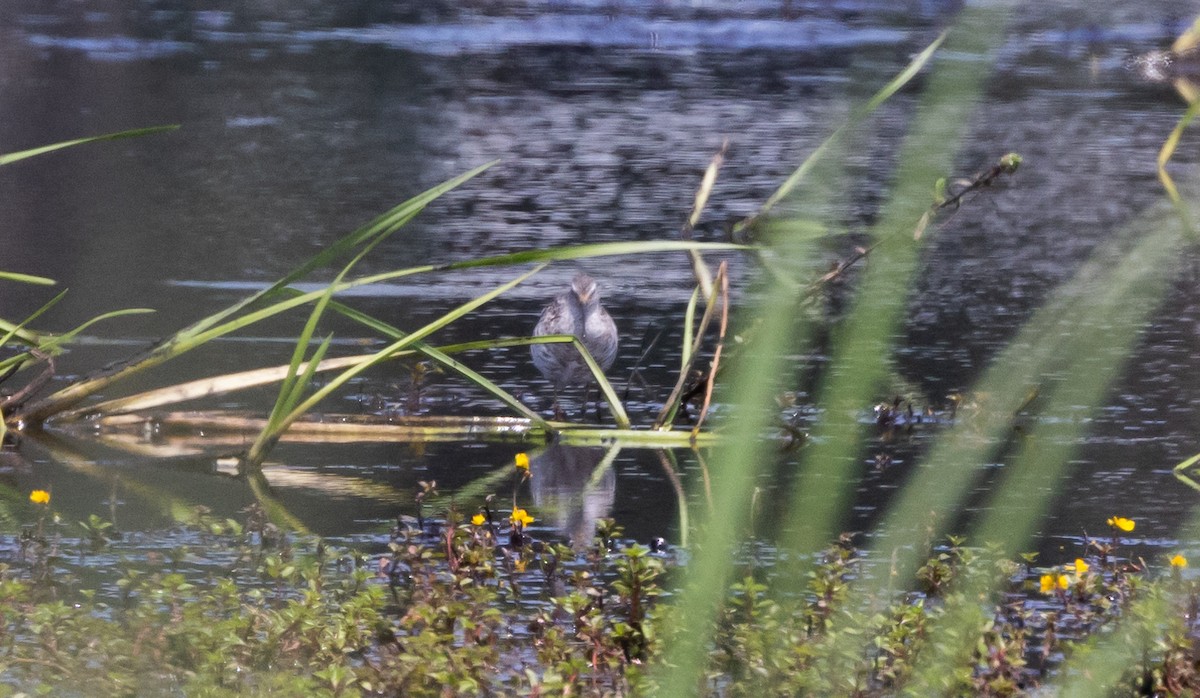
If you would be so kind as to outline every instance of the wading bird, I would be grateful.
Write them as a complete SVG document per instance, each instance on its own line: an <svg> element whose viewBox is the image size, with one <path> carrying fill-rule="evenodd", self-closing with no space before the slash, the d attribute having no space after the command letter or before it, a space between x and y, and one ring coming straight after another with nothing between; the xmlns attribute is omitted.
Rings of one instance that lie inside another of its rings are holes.
<svg viewBox="0 0 1200 698"><path fill-rule="evenodd" d="M577 273L569 290L559 295L543 310L533 333L534 337L558 334L575 335L604 371L611 367L617 353L618 333L612 318L601 304L597 282L585 273ZM561 414L558 403L558 394L562 388L573 385L587 385L594 379L586 363L573 344L565 343L531 344L532 360L537 368L554 386L556 416Z"/></svg>

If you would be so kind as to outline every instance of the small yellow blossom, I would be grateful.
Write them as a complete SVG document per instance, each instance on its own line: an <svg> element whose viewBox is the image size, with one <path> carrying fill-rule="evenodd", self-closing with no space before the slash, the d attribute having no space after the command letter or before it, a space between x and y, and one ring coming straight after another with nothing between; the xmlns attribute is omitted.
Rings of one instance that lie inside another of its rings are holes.
<svg viewBox="0 0 1200 698"><path fill-rule="evenodd" d="M515 467L521 470L528 472L530 467L530 461L528 456L525 452L516 453L515 460Z"/></svg>
<svg viewBox="0 0 1200 698"><path fill-rule="evenodd" d="M483 525L486 521L486 517L481 513L477 513L472 517L471 522L474 526L479 526Z"/></svg>
<svg viewBox="0 0 1200 698"><path fill-rule="evenodd" d="M1077 558L1075 562L1073 567L1077 575L1081 576L1089 571L1089 567L1088 563L1081 558Z"/></svg>
<svg viewBox="0 0 1200 698"><path fill-rule="evenodd" d="M1066 575L1056 572L1051 572L1041 576L1039 580L1040 593L1049 594L1058 590L1065 590L1069 588L1070 584L1070 578Z"/></svg>
<svg viewBox="0 0 1200 698"><path fill-rule="evenodd" d="M519 508L514 508L510 517L510 521L515 525L522 527L524 527L534 522L534 518L528 514L526 510Z"/></svg>
<svg viewBox="0 0 1200 698"><path fill-rule="evenodd" d="M51 498L50 492L43 490L33 490L29 496L30 501L39 505L48 505Z"/></svg>
<svg viewBox="0 0 1200 698"><path fill-rule="evenodd" d="M1178 568L1182 568L1187 567L1188 563L1187 559L1180 554L1176 554L1170 559L1170 563L1172 567Z"/></svg>
<svg viewBox="0 0 1200 698"><path fill-rule="evenodd" d="M1136 525L1135 521L1124 517L1115 516L1108 519L1106 523L1110 526L1118 529L1124 532L1129 532L1133 531Z"/></svg>
<svg viewBox="0 0 1200 698"><path fill-rule="evenodd" d="M514 560L514 568L516 572L522 573L526 571L527 564L526 560L518 558L519 559Z"/></svg>

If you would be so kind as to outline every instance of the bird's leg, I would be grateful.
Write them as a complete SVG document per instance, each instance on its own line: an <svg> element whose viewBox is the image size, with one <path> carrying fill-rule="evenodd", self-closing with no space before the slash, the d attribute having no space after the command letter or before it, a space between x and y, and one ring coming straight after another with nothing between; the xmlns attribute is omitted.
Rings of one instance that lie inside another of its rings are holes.
<svg viewBox="0 0 1200 698"><path fill-rule="evenodd" d="M581 407L581 421L586 418L589 404L593 402L593 388L597 388L594 401L594 413L596 422L599 423L603 420L600 409L600 397L598 387L590 382L584 390L583 403Z"/></svg>
<svg viewBox="0 0 1200 698"><path fill-rule="evenodd" d="M553 409L554 413L554 419L561 422L565 420L565 416L561 408L559 400L559 392L557 384L554 389Z"/></svg>
<svg viewBox="0 0 1200 698"><path fill-rule="evenodd" d="M589 388L585 386L581 395L581 401L577 415L578 420L581 422L586 421L588 404Z"/></svg>

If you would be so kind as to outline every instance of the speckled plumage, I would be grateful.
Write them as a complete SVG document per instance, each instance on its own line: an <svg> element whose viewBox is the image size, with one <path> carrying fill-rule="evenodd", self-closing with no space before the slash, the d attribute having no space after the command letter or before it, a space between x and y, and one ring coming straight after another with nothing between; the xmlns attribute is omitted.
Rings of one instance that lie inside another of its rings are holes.
<svg viewBox="0 0 1200 698"><path fill-rule="evenodd" d="M561 334L576 335L603 370L610 368L616 356L618 345L618 333L612 318L600 303L597 283L588 274L580 273L573 278L570 290L559 295L543 311L533 332L534 336ZM588 384L592 379L592 374L574 345L565 343L531 345L532 360L545 377L554 384L556 392L565 386Z"/></svg>

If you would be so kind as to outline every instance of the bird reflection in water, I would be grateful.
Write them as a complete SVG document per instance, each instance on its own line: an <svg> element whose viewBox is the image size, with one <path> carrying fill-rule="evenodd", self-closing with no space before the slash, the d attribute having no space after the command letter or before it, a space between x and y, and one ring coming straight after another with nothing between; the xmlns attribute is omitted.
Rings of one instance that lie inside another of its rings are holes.
<svg viewBox="0 0 1200 698"><path fill-rule="evenodd" d="M604 463L608 449L592 447L574 447L552 444L540 453L532 456L530 485L535 505L571 543L574 548L581 549L590 544L595 534L597 520L609 515L615 500L616 476L610 462Z"/></svg>

